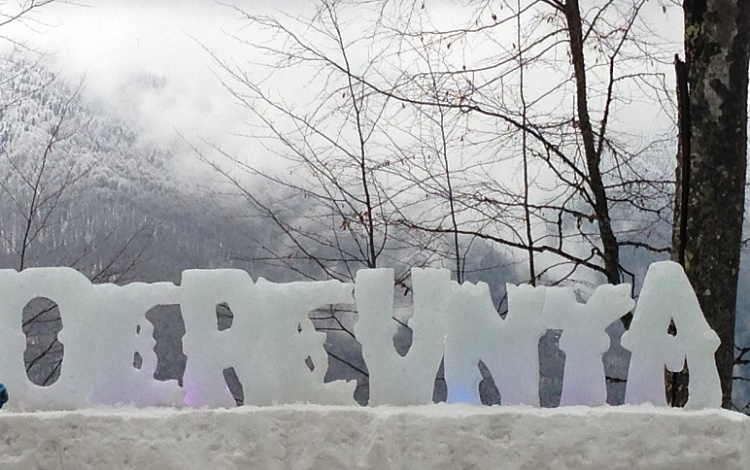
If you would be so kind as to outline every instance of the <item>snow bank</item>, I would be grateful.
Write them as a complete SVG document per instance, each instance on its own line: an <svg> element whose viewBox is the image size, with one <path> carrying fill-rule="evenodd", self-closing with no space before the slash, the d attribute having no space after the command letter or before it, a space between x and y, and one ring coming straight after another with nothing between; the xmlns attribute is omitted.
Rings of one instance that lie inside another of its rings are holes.
<svg viewBox="0 0 750 470"><path fill-rule="evenodd" d="M413 407L381 407L369 408L298 405L211 410L154 408L148 409L116 408L66 412L0 413L0 468L5 470L24 469L327 469L538 469L543 468L566 469L750 469L750 417L722 410L689 411L639 406L542 409L519 407L475 407L464 405L437 405Z"/></svg>

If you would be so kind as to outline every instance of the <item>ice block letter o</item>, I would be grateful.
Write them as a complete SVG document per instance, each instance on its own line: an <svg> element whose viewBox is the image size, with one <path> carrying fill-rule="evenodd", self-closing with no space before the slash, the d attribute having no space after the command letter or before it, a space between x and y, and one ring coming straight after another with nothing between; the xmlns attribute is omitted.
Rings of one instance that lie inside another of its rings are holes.
<svg viewBox="0 0 750 470"><path fill-rule="evenodd" d="M92 367L91 360L96 357L100 325L96 313L96 305L92 293L93 286L85 276L71 268L57 267L53 268L33 268L18 272L14 270L0 270L0 343L3 347L3 352L0 356L0 377L16 396L24 397L26 409L45 408L73 408L82 406L87 403L97 377L97 367ZM24 365L24 354L26 340L21 328L23 310L27 303L38 297L46 297L58 305L63 327L57 338L64 346L64 359L61 365L59 380L47 387L36 386L28 380Z"/></svg>

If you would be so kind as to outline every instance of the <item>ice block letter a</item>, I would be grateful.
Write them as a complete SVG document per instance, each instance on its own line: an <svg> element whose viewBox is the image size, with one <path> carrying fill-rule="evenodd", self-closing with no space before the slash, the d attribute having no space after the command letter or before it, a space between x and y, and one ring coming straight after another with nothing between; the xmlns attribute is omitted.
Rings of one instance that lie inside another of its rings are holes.
<svg viewBox="0 0 750 470"><path fill-rule="evenodd" d="M671 261L652 263L647 272L630 329L622 336L622 345L632 353L626 389L625 403L631 404L647 402L665 407L664 366L673 371L681 370L686 358L690 374L689 399L685 408L717 408L721 406L722 395L714 354L720 343L719 338L705 320L696 296L681 266ZM677 331L676 338L667 333L670 321L674 321Z"/></svg>

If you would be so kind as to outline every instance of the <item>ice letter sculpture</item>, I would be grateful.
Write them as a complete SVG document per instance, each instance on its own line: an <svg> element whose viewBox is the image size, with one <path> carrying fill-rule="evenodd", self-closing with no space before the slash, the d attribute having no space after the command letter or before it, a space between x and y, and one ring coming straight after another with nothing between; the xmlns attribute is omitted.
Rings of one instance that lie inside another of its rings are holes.
<svg viewBox="0 0 750 470"><path fill-rule="evenodd" d="M539 406L539 376L538 343L546 330L541 318L544 301L544 288L534 288L530 286L507 286L509 312L503 321L492 303L488 285L482 282L477 284L465 283L461 285L452 282L450 310L445 358L445 375L448 391L447 402L464 402L480 404L479 385L482 378L477 365L481 359L492 375L501 397L502 405L525 404Z"/></svg>
<svg viewBox="0 0 750 470"><path fill-rule="evenodd" d="M581 405L606 405L606 385L602 357L609 347L611 341L605 330L610 324L632 310L634 303L630 295L630 285L623 284L618 286L606 285L599 286L586 304L578 303L572 290L565 288L547 288L544 317L549 328L563 330L560 339L560 348L565 354L565 365L560 406Z"/></svg>
<svg viewBox="0 0 750 470"><path fill-rule="evenodd" d="M94 364L98 364L97 380L90 400L95 403L112 404L127 402L141 406L166 405L181 405L184 400L184 391L175 380L159 381L153 379L157 364L157 357L154 351L153 324L146 319L146 313L155 306L179 303L179 288L171 283L158 283L152 284L132 283L125 286L106 284L92 286L98 306L97 314L103 324L98 336L99 349L97 355L98 359ZM142 359L140 369L133 368L133 353L138 353ZM66 345L65 360L69 359Z"/></svg>
<svg viewBox="0 0 750 470"><path fill-rule="evenodd" d="M100 325L100 316L95 314L96 303L93 294L93 287L87 278L75 270L67 268L33 268L19 273L13 270L0 270L0 342L3 346L3 352L0 356L0 377L15 395L23 398L26 405L41 408L66 409L85 406L93 390L97 370L88 363L89 356L98 349ZM65 359L61 366L59 379L48 387L38 387L27 380L22 353L26 347L26 339L20 327L22 311L27 303L37 297L45 297L57 303L63 322L63 328L57 337L65 348Z"/></svg>
<svg viewBox="0 0 750 470"><path fill-rule="evenodd" d="M183 380L186 388L185 403L191 406L234 406L235 402L225 383L222 370L234 366L239 366L250 360L260 337L263 333L264 323L257 305L257 290L249 274L240 270L187 270L182 273L181 311L185 325L186 332L183 338L183 349L187 359ZM234 314L232 327L223 331L218 330L216 308L219 303L226 303Z"/></svg>
<svg viewBox="0 0 750 470"><path fill-rule="evenodd" d="M622 336L622 345L632 353L626 389L626 403L631 404L649 402L656 405L666 406L663 372L665 366L672 371L681 371L686 358L690 375L689 398L685 408L717 408L721 406L722 394L714 354L720 343L718 336L710 327L704 317L696 296L681 266L671 261L652 263L647 272L630 329ZM677 331L676 338L668 334L669 321L674 321Z"/></svg>
<svg viewBox="0 0 750 470"><path fill-rule="evenodd" d="M503 319L496 313L487 284L455 283L446 269L412 269L413 314L407 322L413 333L410 350L403 358L392 345L395 332L393 271L389 269L359 270L354 285L333 281L275 284L259 278L255 283L247 272L239 270L185 270L180 287L170 283L116 285L92 285L86 277L70 268L35 268L21 272L0 269L0 379L12 392L8 409L72 409L94 404L176 405L230 407L236 403L225 383L223 370L233 367L243 388L245 405L263 405L309 402L324 404L353 404L354 382L325 382L328 360L324 347L325 333L316 331L308 315L312 310L334 304L356 304L359 317L354 327L369 374L370 405L411 405L431 403L435 378L443 359L449 402L479 403L480 360L492 374L504 405L523 404L539 406L539 374L538 341L548 328L561 329L560 346L566 356L560 405L605 405L606 386L602 356L610 344L605 328L633 308L629 285L600 285L585 304L578 302L571 288L508 286L508 315ZM721 405L722 394L714 357L720 339L706 321L683 269L673 262L659 262L649 267L629 332L623 334L622 345L632 352L625 402L666 405L663 369L680 370L686 360L690 373L689 408L715 408ZM65 348L58 381L42 388L29 382L24 363L26 340L22 328L22 311L31 300L44 296L58 305L63 326L58 338ZM182 389L175 381L161 382L152 378L157 365L153 328L145 315L154 305L180 305L186 329L182 347L187 357ZM233 313L232 327L219 332L215 307L226 302ZM134 367L133 358L136 353L143 359L140 368ZM676 325L676 337L667 333L671 321Z"/></svg>
<svg viewBox="0 0 750 470"><path fill-rule="evenodd" d="M323 345L326 339L326 333L316 331L309 315L312 310L330 304L350 304L354 302L352 295L353 285L334 281L275 284L261 278L256 282L257 296L254 308L264 325L264 331L246 365L237 371L238 378L243 384L245 392L245 403L253 405L285 404L307 402L329 405L354 405L353 393L356 386L355 382L336 381L323 383L329 361ZM313 370L305 363L308 356L312 362Z"/></svg>
<svg viewBox="0 0 750 470"><path fill-rule="evenodd" d="M182 402L182 391L175 382L158 382L153 379L156 357L153 351L153 340L145 314L150 307L160 303L174 303L177 299L175 286L165 283L154 285L134 284L124 287L109 285L92 285L85 276L70 268L31 268L19 273L13 270L0 270L0 343L4 346L0 355L0 376L24 407L31 409L67 409L81 407L93 402L111 404L127 401L145 405L168 404L176 405ZM22 311L28 302L39 297L46 297L58 305L63 326L58 338L65 348L59 378L54 384L43 388L34 384L27 379L23 359L26 340L20 327ZM136 352L141 355L143 362L140 370L133 368L133 357Z"/></svg>
<svg viewBox="0 0 750 470"><path fill-rule="evenodd" d="M431 403L435 379L443 356L446 330L445 319L450 296L450 274L448 270L426 269L412 269L412 283L414 290L414 312L407 325L413 330L412 345L405 357L400 356L394 348L393 339L396 332L396 324L393 319L393 304L394 282L392 269L359 270L356 279L355 299L359 318L354 328L355 333L361 344L363 357L368 367L370 392L369 405L414 405Z"/></svg>
<svg viewBox="0 0 750 470"><path fill-rule="evenodd" d="M259 405L281 404L307 401L325 404L353 404L354 383L335 382L324 385L323 380L327 366L327 357L323 346L326 334L316 332L308 316L311 310L327 304L352 303L351 286L335 281L276 284L260 279L254 284L247 272L239 270L190 270L183 272L181 306L185 324L184 351L188 358L184 378L186 392L185 403L191 406L233 407L235 402L224 381L223 370L232 366L243 386L244 404ZM232 327L218 332L215 310L218 303L227 303L234 316ZM304 360L311 357L315 368L311 372Z"/></svg>

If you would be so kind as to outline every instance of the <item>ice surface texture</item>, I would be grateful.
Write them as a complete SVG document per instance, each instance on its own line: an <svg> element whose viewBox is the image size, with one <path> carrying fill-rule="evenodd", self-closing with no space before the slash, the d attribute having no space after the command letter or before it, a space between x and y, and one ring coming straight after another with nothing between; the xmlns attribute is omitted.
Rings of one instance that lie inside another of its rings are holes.
<svg viewBox="0 0 750 470"><path fill-rule="evenodd" d="M403 358L394 348L394 289L392 269L359 270L354 285L335 281L276 284L260 279L254 282L248 273L240 270L185 270L180 287L170 283L117 285L93 285L81 274L69 268L35 268L19 272L0 269L0 378L15 397L8 406L23 409L70 409L96 404L176 405L234 407L234 399L224 383L223 370L233 367L243 387L245 404L264 405L310 402L321 404L353 404L354 382L324 382L327 365L324 333L315 331L308 314L316 308L334 304L355 304L359 315L354 328L369 372L370 405L414 405L431 403L435 376L443 359L449 402L479 403L480 361L491 371L504 405L539 405L539 373L538 342L548 329L561 329L560 346L566 357L561 405L605 405L606 393L602 354L610 347L606 327L634 308L628 285L598 287L586 303L578 302L571 289L508 285L508 314L502 319L493 307L488 285L451 282L448 270L413 269L414 311L407 324L413 331L412 346ZM625 402L665 405L663 369L680 370L686 359L691 372L689 408L719 408L722 396L713 355L720 341L708 325L682 268L673 262L659 262L649 268L630 330L623 336L623 345L632 352ZM38 297L46 297L58 304L63 325L59 338L66 348L58 381L42 388L28 381L23 360L26 340L21 328L21 314L26 303ZM156 362L151 325L144 316L153 306L179 304L186 328L183 344L187 360L182 389L174 382L160 382L153 379ZM226 302L233 313L232 327L219 332L216 317L216 305ZM143 359L139 370L132 365L135 352ZM670 320L677 326L677 336L668 335Z"/></svg>

